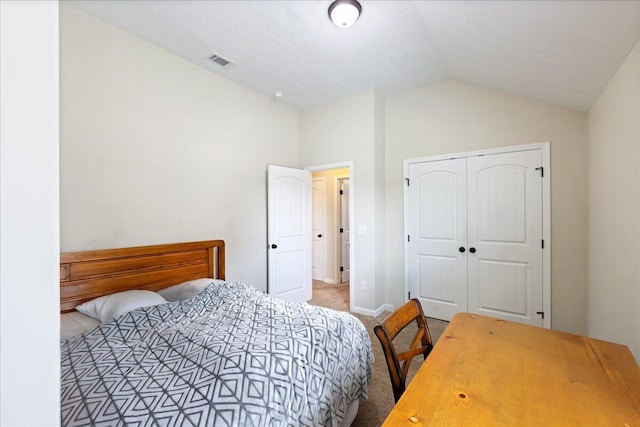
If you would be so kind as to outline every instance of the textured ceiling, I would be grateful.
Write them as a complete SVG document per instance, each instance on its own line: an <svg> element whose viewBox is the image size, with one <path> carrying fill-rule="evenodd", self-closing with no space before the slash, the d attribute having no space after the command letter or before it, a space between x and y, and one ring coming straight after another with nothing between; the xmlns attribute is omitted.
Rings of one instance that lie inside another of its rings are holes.
<svg viewBox="0 0 640 427"><path fill-rule="evenodd" d="M453 78L585 111L590 107L640 37L640 1L361 1L363 9L360 19L349 29L338 28L329 21L327 11L330 1L94 1L68 1L72 6L127 31L188 60L268 96L279 90L285 95L281 102L302 109L357 92L373 88L387 95ZM206 60L214 52L238 64L230 69L224 69Z"/></svg>

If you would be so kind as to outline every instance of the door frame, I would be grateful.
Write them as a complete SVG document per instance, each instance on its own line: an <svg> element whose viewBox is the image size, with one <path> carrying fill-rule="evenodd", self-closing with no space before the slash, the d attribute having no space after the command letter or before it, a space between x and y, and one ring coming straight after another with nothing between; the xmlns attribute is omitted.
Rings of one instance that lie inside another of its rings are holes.
<svg viewBox="0 0 640 427"><path fill-rule="evenodd" d="M349 172L348 178L350 179L349 214L349 218L350 224L355 224L354 194L355 180L354 165L352 161L347 161L343 162L340 162L328 164L303 167L304 169L313 172L326 170L348 168ZM354 257L356 244L355 239L351 239L349 255L350 259L349 292L350 297L349 308L351 312L358 312L358 308L354 305L355 301L355 286L353 286L355 279Z"/></svg>
<svg viewBox="0 0 640 427"><path fill-rule="evenodd" d="M525 151L540 150L541 154L544 177L542 181L542 230L544 242L542 273L543 308L544 312L543 327L550 330L552 324L551 293L551 190L550 145L549 141L545 142L495 148L417 158L405 159L403 172L404 178L408 179L409 164L471 157L477 156ZM408 194L406 180L404 186L404 238L403 253L404 263L404 292L403 301L407 300L410 289L409 276L409 268L406 259L408 252L408 244L406 236L408 236Z"/></svg>

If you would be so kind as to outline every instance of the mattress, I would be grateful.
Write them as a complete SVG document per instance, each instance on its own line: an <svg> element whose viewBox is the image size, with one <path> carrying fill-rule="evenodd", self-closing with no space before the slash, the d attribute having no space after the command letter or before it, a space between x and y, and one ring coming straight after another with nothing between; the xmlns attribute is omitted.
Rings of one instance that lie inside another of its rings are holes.
<svg viewBox="0 0 640 427"><path fill-rule="evenodd" d="M368 333L360 321L347 313L304 304L293 304L268 296L248 285L235 282L217 282L207 287L199 294L189 300L141 308L115 318L84 334L61 341L61 423L66 426L99 425L151 425L340 426L350 405L357 399L366 399L372 373L373 353Z"/></svg>

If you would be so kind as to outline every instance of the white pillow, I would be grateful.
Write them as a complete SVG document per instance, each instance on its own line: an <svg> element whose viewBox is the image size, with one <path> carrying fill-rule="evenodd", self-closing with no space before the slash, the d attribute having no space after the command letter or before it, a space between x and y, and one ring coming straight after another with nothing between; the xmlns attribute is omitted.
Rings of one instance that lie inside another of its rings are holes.
<svg viewBox="0 0 640 427"><path fill-rule="evenodd" d="M96 327L101 323L96 319L88 316L77 311L61 314L60 333L62 339L70 338L89 331Z"/></svg>
<svg viewBox="0 0 640 427"><path fill-rule="evenodd" d="M84 303L76 307L77 311L99 320L103 323L117 316L133 310L137 308L161 304L167 302L164 298L155 292L143 290L130 290L107 295Z"/></svg>
<svg viewBox="0 0 640 427"><path fill-rule="evenodd" d="M169 287L158 291L158 293L168 301L174 302L175 301L182 301L190 298L201 292L205 287L214 282L214 279L208 278L200 278Z"/></svg>

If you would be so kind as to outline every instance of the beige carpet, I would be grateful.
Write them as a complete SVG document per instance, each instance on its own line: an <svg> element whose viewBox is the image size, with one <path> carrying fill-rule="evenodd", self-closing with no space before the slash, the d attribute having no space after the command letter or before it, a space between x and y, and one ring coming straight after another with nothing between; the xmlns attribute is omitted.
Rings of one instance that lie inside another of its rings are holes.
<svg viewBox="0 0 640 427"><path fill-rule="evenodd" d="M349 311L350 306L349 283L341 284L330 284L317 281L313 281L313 291L312 298L308 303L318 306L344 311Z"/></svg>
<svg viewBox="0 0 640 427"><path fill-rule="evenodd" d="M375 359L373 368L372 383L369 389L369 399L361 402L359 412L352 425L354 427L373 427L381 425L395 404L387 367L379 341L373 332L373 327L390 313L384 313L376 318L350 313L362 321L369 334L374 352ZM340 285L327 284L314 281L313 299L308 303L316 305L345 311L349 311L349 291L348 284ZM441 335L449 322L428 318L428 323L434 344ZM393 341L400 346L408 346L417 329L413 326L404 331ZM419 368L422 361L422 358L415 358L410 368L409 379L413 377Z"/></svg>

